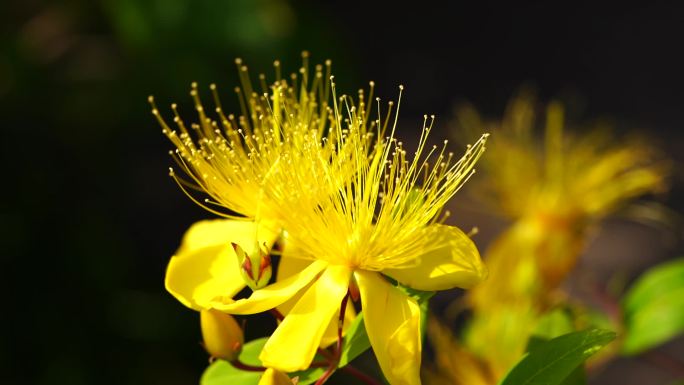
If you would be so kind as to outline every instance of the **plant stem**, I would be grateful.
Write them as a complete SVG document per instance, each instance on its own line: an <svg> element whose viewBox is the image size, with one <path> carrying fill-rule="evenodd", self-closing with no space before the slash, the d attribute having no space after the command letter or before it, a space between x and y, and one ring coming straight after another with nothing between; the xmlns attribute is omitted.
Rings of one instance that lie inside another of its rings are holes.
<svg viewBox="0 0 684 385"><path fill-rule="evenodd" d="M338 336L336 352L336 361L339 361L342 352L343 336L343 331L345 316L347 305L350 295L349 290L342 301L341 306L340 312L338 320L338 325L337 336Z"/></svg>
<svg viewBox="0 0 684 385"><path fill-rule="evenodd" d="M321 385L325 383L329 378L331 376L335 369L335 365L330 365L323 375L318 379L314 385Z"/></svg>
<svg viewBox="0 0 684 385"><path fill-rule="evenodd" d="M335 360L333 354L326 349L320 348L318 348L317 352L322 356L329 361Z"/></svg>
<svg viewBox="0 0 684 385"><path fill-rule="evenodd" d="M275 317L277 321L281 321L285 318L283 314L276 308L274 308L270 310L270 313Z"/></svg>
<svg viewBox="0 0 684 385"><path fill-rule="evenodd" d="M236 368L244 371L261 372L265 371L266 369L265 367L257 366L253 366L242 362L237 359L236 360L230 361L230 364Z"/></svg>
<svg viewBox="0 0 684 385"><path fill-rule="evenodd" d="M375 379L364 373L358 369L350 365L347 365L340 369L357 378L365 383L369 385L383 385Z"/></svg>

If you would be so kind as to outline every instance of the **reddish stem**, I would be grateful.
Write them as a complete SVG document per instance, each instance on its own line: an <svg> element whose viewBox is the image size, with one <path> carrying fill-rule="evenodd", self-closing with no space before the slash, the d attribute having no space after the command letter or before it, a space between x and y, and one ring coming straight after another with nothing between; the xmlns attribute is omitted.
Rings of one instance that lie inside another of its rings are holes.
<svg viewBox="0 0 684 385"><path fill-rule="evenodd" d="M266 369L265 367L257 366L253 366L242 362L237 359L236 360L230 361L230 364L236 368L244 371L261 372L265 371Z"/></svg>
<svg viewBox="0 0 684 385"><path fill-rule="evenodd" d="M335 360L334 359L334 355L326 349L320 348L318 348L317 352L322 356L329 361Z"/></svg>
<svg viewBox="0 0 684 385"><path fill-rule="evenodd" d="M336 361L339 361L341 354L342 350L343 338L343 331L345 316L347 305L350 295L348 291L342 301L341 306L340 312L338 320L338 325L337 336L338 336L336 352Z"/></svg>
<svg viewBox="0 0 684 385"><path fill-rule="evenodd" d="M383 385L375 379L366 374L361 371L350 365L348 365L341 368L341 369L346 372L360 380L369 385Z"/></svg>
<svg viewBox="0 0 684 385"><path fill-rule="evenodd" d="M285 318L283 314L276 308L274 308L270 310L270 313L275 317L277 321L281 321Z"/></svg>
<svg viewBox="0 0 684 385"><path fill-rule="evenodd" d="M331 364L321 377L319 378L315 384L316 385L321 385L325 383L333 373L336 367L335 364Z"/></svg>

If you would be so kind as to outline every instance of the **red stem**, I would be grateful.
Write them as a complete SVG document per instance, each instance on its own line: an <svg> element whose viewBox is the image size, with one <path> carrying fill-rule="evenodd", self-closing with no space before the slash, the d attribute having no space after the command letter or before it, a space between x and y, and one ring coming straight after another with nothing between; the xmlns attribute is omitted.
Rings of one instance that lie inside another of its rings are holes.
<svg viewBox="0 0 684 385"><path fill-rule="evenodd" d="M362 381L367 384L370 385L382 385L382 384L373 378L352 366L351 365L347 365L342 368L341 369L346 372Z"/></svg>
<svg viewBox="0 0 684 385"><path fill-rule="evenodd" d="M264 367L258 366L254 366L246 364L236 359L237 360L230 361L230 364L236 368L244 371L261 372L265 371L267 369Z"/></svg>
<svg viewBox="0 0 684 385"><path fill-rule="evenodd" d="M320 377L314 385L321 385L325 383L333 373L335 369L335 364L331 364L321 377Z"/></svg>
<svg viewBox="0 0 684 385"><path fill-rule="evenodd" d="M326 349L320 348L318 348L317 352L322 356L329 361L335 360L334 359L334 355Z"/></svg>
<svg viewBox="0 0 684 385"><path fill-rule="evenodd" d="M285 318L283 314L276 308L274 308L270 310L270 313L275 317L277 321L281 321Z"/></svg>
<svg viewBox="0 0 684 385"><path fill-rule="evenodd" d="M342 301L341 306L340 312L338 320L338 326L337 335L338 337L336 353L336 361L339 361L341 354L342 350L343 338L343 331L345 316L347 305L348 300L350 295L348 291Z"/></svg>

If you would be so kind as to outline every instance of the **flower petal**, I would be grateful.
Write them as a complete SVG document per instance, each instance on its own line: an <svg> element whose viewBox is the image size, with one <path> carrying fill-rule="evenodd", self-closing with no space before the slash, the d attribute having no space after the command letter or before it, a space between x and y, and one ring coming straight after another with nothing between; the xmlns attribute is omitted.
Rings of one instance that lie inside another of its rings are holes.
<svg viewBox="0 0 684 385"><path fill-rule="evenodd" d="M294 275L303 270L312 263L312 261L298 258L292 258L287 256L287 252L288 248L285 248L279 262L276 277L276 282L282 281ZM299 300L305 291L304 289L296 295L278 306L280 313L284 315L287 315Z"/></svg>
<svg viewBox="0 0 684 385"><path fill-rule="evenodd" d="M272 368L268 368L264 373L260 379L257 385L293 385L294 383L287 375L283 373Z"/></svg>
<svg viewBox="0 0 684 385"><path fill-rule="evenodd" d="M212 307L211 303L218 298L230 299L242 289L245 285L238 269L238 263L230 242L236 242L252 248L257 244L256 235L264 242L271 245L279 234L271 229L271 225L262 225L258 226L253 222L229 220L208 220L195 223L185 234L178 252L171 259L167 268L165 279L166 289L183 304L195 310L208 309Z"/></svg>
<svg viewBox="0 0 684 385"><path fill-rule="evenodd" d="M218 297L232 298L236 294L245 286L237 266L237 262L234 252L230 246L215 246L201 249L191 253L172 257L166 271L165 284L166 289L184 305L196 310L210 309L212 300Z"/></svg>
<svg viewBox="0 0 684 385"><path fill-rule="evenodd" d="M258 226L255 222L251 221L233 220L221 220L206 220L197 222L190 227L183 237L181 245L176 254L178 256L190 253L205 248L228 244L231 242L238 243L246 252L251 253L256 245L266 243L270 247L277 238L279 234L279 228L272 222L261 221Z"/></svg>
<svg viewBox="0 0 684 385"><path fill-rule="evenodd" d="M312 263L312 261L304 259L288 257L286 253L287 249L285 249L278 265L277 281L280 281L302 270ZM335 317L329 324L322 339L320 346L324 348L331 345L337 341L337 333L338 321ZM304 293L302 290L300 293L284 303L278 306L278 309L282 314L287 315L299 300ZM352 321L356 318L356 312L351 301L349 301L345 314L343 333L350 326Z"/></svg>
<svg viewBox="0 0 684 385"><path fill-rule="evenodd" d="M281 256L277 271L277 281L281 281L290 277L303 270L313 262L312 260L288 257L285 251L284 251L282 256Z"/></svg>
<svg viewBox="0 0 684 385"><path fill-rule="evenodd" d="M341 301L347 293L352 270L345 266L329 266L316 282L305 293L286 317L266 343L259 357L265 366L272 367L288 372L303 370L309 367L329 323L339 313Z"/></svg>
<svg viewBox="0 0 684 385"><path fill-rule="evenodd" d="M318 277L319 273L326 268L327 263L323 261L315 261L305 269L290 277L253 292L250 297L231 302L224 299L218 299L212 303L212 307L231 314L253 314L261 312L277 307L292 297Z"/></svg>
<svg viewBox="0 0 684 385"><path fill-rule="evenodd" d="M469 237L456 227L438 224L429 226L426 233L426 244L431 245L420 257L419 265L400 269L384 269L383 273L414 289L430 291L450 289L456 287L469 288L485 279L487 275L487 271L481 259L477 248Z"/></svg>
<svg viewBox="0 0 684 385"><path fill-rule="evenodd" d="M377 358L383 373L389 382L394 385L420 385L421 348L420 323L420 309L417 302L392 285L376 272L362 271L356 271L354 275L360 290L365 327L374 352Z"/></svg>

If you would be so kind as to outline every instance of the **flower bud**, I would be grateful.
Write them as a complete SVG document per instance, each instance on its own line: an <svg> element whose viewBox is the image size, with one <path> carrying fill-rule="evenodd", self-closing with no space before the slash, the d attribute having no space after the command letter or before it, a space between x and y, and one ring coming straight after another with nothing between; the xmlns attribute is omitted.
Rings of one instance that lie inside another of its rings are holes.
<svg viewBox="0 0 684 385"><path fill-rule="evenodd" d="M201 329L205 348L209 354L213 357L228 361L232 361L236 359L241 351L244 342L243 331L236 321L232 316L213 309L201 310L200 317Z"/></svg>
<svg viewBox="0 0 684 385"><path fill-rule="evenodd" d="M239 269L245 283L253 290L257 290L267 285L271 278L272 274L272 267L270 254L265 247L255 247L252 255L249 254L236 243L231 243L236 254L239 265Z"/></svg>
<svg viewBox="0 0 684 385"><path fill-rule="evenodd" d="M291 379L285 374L277 370L270 368L268 368L264 373L259 381L258 385L296 385L299 378Z"/></svg>

